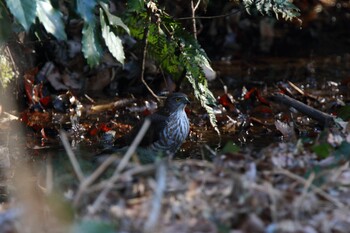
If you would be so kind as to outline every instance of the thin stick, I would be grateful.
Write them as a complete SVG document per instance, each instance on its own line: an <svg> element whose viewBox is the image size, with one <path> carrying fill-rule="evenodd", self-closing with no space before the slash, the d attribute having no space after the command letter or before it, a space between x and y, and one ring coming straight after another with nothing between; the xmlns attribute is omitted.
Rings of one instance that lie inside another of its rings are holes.
<svg viewBox="0 0 350 233"><path fill-rule="evenodd" d="M310 187L316 193L325 199L332 203L336 206L341 208L345 205L318 187L311 184ZM283 169L279 169L281 170L273 171L271 172L274 174L280 174L285 175L301 183L305 186L306 185L308 181L301 177L297 175L290 172L290 171Z"/></svg>
<svg viewBox="0 0 350 233"><path fill-rule="evenodd" d="M18 67L17 67L13 57L10 49L9 46L5 46L7 47L5 49L7 53L10 58L14 71L16 74L17 76L19 72L18 70Z"/></svg>
<svg viewBox="0 0 350 233"><path fill-rule="evenodd" d="M186 20L195 18L196 19L210 19L221 18L236 14L240 12L240 9L236 10L236 11L221 15L209 16L201 16L191 17L187 17L175 18L175 20Z"/></svg>
<svg viewBox="0 0 350 233"><path fill-rule="evenodd" d="M89 96L90 95L84 94L85 97L93 104L97 103L96 102L96 101Z"/></svg>
<svg viewBox="0 0 350 233"><path fill-rule="evenodd" d="M84 176L80 166L76 157L73 151L72 150L66 134L63 130L60 130L60 137L64 147L72 165L75 172L80 182L83 182L84 178Z"/></svg>
<svg viewBox="0 0 350 233"><path fill-rule="evenodd" d="M272 96L272 100L278 102L280 102L286 105L294 108L300 112L314 119L324 126L327 127L334 125L334 120L332 116L321 111L317 109L311 107L303 103L288 96L283 94L277 93Z"/></svg>
<svg viewBox="0 0 350 233"><path fill-rule="evenodd" d="M149 215L144 227L145 227L145 232L147 233L154 232L157 228L157 224L161 209L163 197L166 187L166 168L165 161L162 161L158 164L157 169L156 177L157 181L157 184L152 201L152 207Z"/></svg>
<svg viewBox="0 0 350 233"><path fill-rule="evenodd" d="M129 177L138 176L142 175L145 176L148 174L154 174L156 168L155 164L146 164L148 165L139 166L132 168L124 172L120 175L118 180L115 182L117 182L120 180L124 180L128 178ZM104 180L97 184L89 187L90 188L86 191L89 192L95 192L100 190L104 188L108 182L109 181Z"/></svg>
<svg viewBox="0 0 350 233"><path fill-rule="evenodd" d="M141 73L141 80L142 82L151 94L156 98L158 102L160 102L159 98L148 85L144 78L145 68L146 59L148 43L149 29L149 25L151 22L151 14L149 11L148 16L148 21L146 26L144 30L143 41L144 47L142 56Z"/></svg>
<svg viewBox="0 0 350 233"><path fill-rule="evenodd" d="M317 97L308 93L307 93L292 82L291 81L287 81L290 86L300 94L304 96L306 96L315 100L317 100Z"/></svg>
<svg viewBox="0 0 350 233"><path fill-rule="evenodd" d="M297 218L301 215L298 212L298 211L302 206L303 202L305 199L308 193L308 191L313 182L315 178L315 173L311 173L310 175L304 184L304 185L300 198L297 199L295 205L295 207L293 211L294 213L294 217Z"/></svg>
<svg viewBox="0 0 350 233"><path fill-rule="evenodd" d="M52 162L52 158L51 154L50 154L46 161L46 190L47 194L51 194L53 189L53 173Z"/></svg>
<svg viewBox="0 0 350 233"><path fill-rule="evenodd" d="M115 170L113 174L109 179L104 188L96 199L95 201L89 209L90 213L95 213L96 209L97 211L103 200L105 200L106 196L109 192L113 186L114 183L118 180L120 176L120 172L125 168L129 161L132 156L136 150L139 144L143 138L148 129L150 125L150 120L146 118L141 128L136 137L130 146L122 159Z"/></svg>
<svg viewBox="0 0 350 233"><path fill-rule="evenodd" d="M73 204L75 206L77 206L83 193L85 193L88 187L105 171L117 158L117 156L110 156L88 177L81 182L77 193L75 196Z"/></svg>
<svg viewBox="0 0 350 233"><path fill-rule="evenodd" d="M191 10L192 16L191 14L192 18L192 30L194 38L197 39L197 31L196 24L195 13L198 6L199 6L200 0L198 0L197 4L195 5L197 6L194 6L194 2L193 1L195 0L191 0Z"/></svg>

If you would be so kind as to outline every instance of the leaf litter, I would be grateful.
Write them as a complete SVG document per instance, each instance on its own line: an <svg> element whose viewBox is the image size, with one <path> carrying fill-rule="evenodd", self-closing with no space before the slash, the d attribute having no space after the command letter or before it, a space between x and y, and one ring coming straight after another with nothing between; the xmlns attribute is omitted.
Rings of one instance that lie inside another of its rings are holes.
<svg viewBox="0 0 350 233"><path fill-rule="evenodd" d="M222 136L221 141L210 127L209 118L205 111L192 105L187 111L192 123L189 137L178 157L170 161L166 159L153 164L140 164L132 151L127 154L111 156L100 164L84 154L96 154L105 140L107 144L114 138L123 135L139 120L157 109L158 102L128 94L126 98L114 96L106 101L92 95L103 91L115 94L116 90L122 90L123 80L139 75L130 61L124 70L108 55L104 56L102 64L96 71L87 71L83 65L80 44L70 39L65 46L56 41L51 46L63 51L56 52L52 62L26 72L24 78L24 87L29 108L20 113L21 124L7 112L1 114L2 143L0 165L1 170L0 191L0 232L21 232L23 228L31 232L226 232L234 233L285 232L338 232L349 232L350 221L349 180L349 111L346 105L349 101L349 80L345 78L349 68L349 57L317 57L310 59L281 59L265 58L248 67L241 61L217 62L212 65L220 74L221 82L210 82L219 104L214 110ZM316 108L327 115L340 117L331 125L308 113ZM271 94L283 94L292 98L292 105L282 104L271 99ZM302 113L296 110L297 101L313 106ZM9 128L25 132L25 138L18 139L14 133L6 133ZM322 75L344 79L332 81L317 81ZM153 84L157 82L156 74L149 72L148 77ZM273 76L283 80L271 80L271 86L267 77ZM155 64L149 60L149 71ZM322 74L320 67L328 70ZM61 71L61 65L69 68ZM18 149L23 144L26 150ZM61 144L66 144L64 152Z"/></svg>
<svg viewBox="0 0 350 233"><path fill-rule="evenodd" d="M110 157L101 164L87 165L78 157L72 140L80 140L76 145L83 143L94 145L113 130L112 139L130 130L130 124L154 111L158 107L155 102L131 98L116 98L113 102L98 103L88 96L78 98L69 91L60 95L62 103L57 106L40 104L42 87L27 86L35 91L29 100L36 108L45 108L43 112L30 109L22 113L21 120L33 131L27 133L36 137L38 141L32 140L30 148L34 149L50 147L50 140L59 134L60 125L67 129L67 139L66 151L71 157L72 165L66 165L62 170L69 170L65 179L61 179L62 172L55 176L54 157L46 161L44 167L36 171L19 171L12 167L12 176L7 173L3 176L2 187L7 190L7 180L16 176L25 177L23 182L28 182L39 189L39 194L26 183L24 197L19 198L20 202L1 205L0 222L3 229L17 230L26 227L40 231L44 228L54 232L65 232L73 225L73 232L82 232L85 227L104 231L139 232L348 232L349 220L349 144L346 120L337 120L337 124L322 128L320 122L271 100L265 88L256 88L227 95L227 89L217 93L219 104L216 110L220 129L224 132L223 139L227 145L213 149L215 135L203 110L195 108L188 109L187 113L191 119L191 134L181 153L186 159L165 160L152 164L140 164L131 151L128 155ZM342 106L326 105L335 101L342 94L322 95L321 101L314 98L313 89L300 91L293 82L285 82L278 91L287 91L292 98L314 103L318 109L328 109L323 106L331 106L336 113ZM266 144L261 148L252 148L249 143L264 135L272 136L262 142ZM17 150L17 156L5 156L0 167L7 167L20 157ZM40 227L34 225L47 207L50 211L45 217L46 221ZM13 119L2 122L2 128L12 127ZM38 197L34 204L32 197ZM32 203L30 209L25 203ZM325 149L329 151L325 154L321 154ZM25 221L28 215L34 215Z"/></svg>

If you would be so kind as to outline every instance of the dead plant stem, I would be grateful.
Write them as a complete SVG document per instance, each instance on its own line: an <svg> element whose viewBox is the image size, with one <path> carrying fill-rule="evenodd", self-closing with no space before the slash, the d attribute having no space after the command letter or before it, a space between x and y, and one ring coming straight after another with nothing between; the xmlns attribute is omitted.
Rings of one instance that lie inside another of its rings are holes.
<svg viewBox="0 0 350 233"><path fill-rule="evenodd" d="M195 18L196 19L211 19L222 18L230 16L236 14L240 12L240 9L237 10L226 14L221 15L209 16L205 16L187 17L173 18L176 20L187 20Z"/></svg>
<svg viewBox="0 0 350 233"><path fill-rule="evenodd" d="M129 177L137 176L138 175L144 175L148 173L152 173L153 174L156 168L154 164L146 164L148 165L139 166L132 168L126 171L119 176L121 178L116 181L117 182L120 180L124 180L128 178ZM97 184L89 187L90 188L86 191L89 192L94 192L99 191L105 187L108 181L104 180Z"/></svg>
<svg viewBox="0 0 350 233"><path fill-rule="evenodd" d="M152 205L150 213L144 227L146 233L156 232L157 228L157 225L159 218L161 210L162 202L164 194L166 187L166 167L165 160L158 162L156 177L157 181L157 185L155 189L152 201Z"/></svg>
<svg viewBox="0 0 350 233"><path fill-rule="evenodd" d="M75 196L74 201L74 206L77 206L83 193L85 193L88 187L105 171L117 158L116 156L110 156L88 177L81 182L77 193Z"/></svg>
<svg viewBox="0 0 350 233"><path fill-rule="evenodd" d="M146 26L144 30L143 41L144 46L143 51L141 69L141 77L140 77L142 82L151 94L156 98L158 102L160 102L159 98L148 85L144 78L145 68L146 59L148 43L149 30L149 26L151 22L151 14L149 11L148 16L148 21Z"/></svg>
<svg viewBox="0 0 350 233"><path fill-rule="evenodd" d="M192 22L192 30L194 38L197 39L197 31L196 22L195 13L199 5L201 0L198 0L195 6L194 4L194 0L191 0L191 6Z"/></svg>
<svg viewBox="0 0 350 233"><path fill-rule="evenodd" d="M99 208L102 203L112 188L115 182L119 179L121 172L127 165L132 156L136 150L139 144L143 138L148 129L150 125L150 120L146 118L140 130L134 140L130 146L122 159L116 168L113 174L108 180L105 186L89 209L90 213L95 213Z"/></svg>
<svg viewBox="0 0 350 233"><path fill-rule="evenodd" d="M321 189L311 184L310 183L310 188L316 193L325 199L332 203L336 206L340 208L343 208L344 206L345 205ZM299 182L304 185L305 188L308 181L304 179L304 178L290 172L290 171L284 169L280 169L272 172L274 174L280 174L285 175Z"/></svg>
<svg viewBox="0 0 350 233"><path fill-rule="evenodd" d="M72 165L75 172L80 182L83 182L84 180L84 176L80 166L76 157L71 147L68 139L66 134L62 129L60 132L60 137L64 147Z"/></svg>

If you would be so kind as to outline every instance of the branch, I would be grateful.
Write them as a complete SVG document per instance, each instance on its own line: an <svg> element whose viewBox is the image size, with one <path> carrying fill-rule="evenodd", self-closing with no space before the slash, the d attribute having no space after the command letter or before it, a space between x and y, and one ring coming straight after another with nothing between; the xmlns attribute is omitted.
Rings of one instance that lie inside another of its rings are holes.
<svg viewBox="0 0 350 233"><path fill-rule="evenodd" d="M226 14L220 15L209 16L205 16L187 17L173 18L176 20L180 20L197 19L209 19L222 18L232 15L239 13L242 10L238 9L237 10Z"/></svg>
<svg viewBox="0 0 350 233"><path fill-rule="evenodd" d="M300 112L314 119L319 122L322 126L327 127L334 125L334 119L332 116L321 111L311 107L305 104L286 95L277 93L272 96L272 100L276 102L280 102L290 107L294 108Z"/></svg>
<svg viewBox="0 0 350 233"><path fill-rule="evenodd" d="M80 166L76 157L73 151L72 150L66 134L62 129L60 132L60 134L61 140L68 156L73 166L73 168L80 182L83 182L84 180L84 176Z"/></svg>
<svg viewBox="0 0 350 233"><path fill-rule="evenodd" d="M144 35L143 39L144 47L142 57L141 74L141 80L142 82L146 87L151 94L156 98L159 103L160 101L160 99L159 98L148 85L144 78L145 67L147 51L148 43L149 30L149 26L151 22L151 16L149 12L148 14L148 20L147 25L144 30Z"/></svg>
<svg viewBox="0 0 350 233"><path fill-rule="evenodd" d="M122 159L115 170L113 174L109 179L104 188L95 201L89 209L90 213L95 213L99 208L102 203L112 188L115 182L119 179L121 171L125 168L132 156L136 150L139 144L143 138L148 129L150 125L150 120L146 118L141 128L136 137L130 146Z"/></svg>
<svg viewBox="0 0 350 233"><path fill-rule="evenodd" d="M155 188L154 195L152 201L152 206L147 220L144 227L146 233L155 232L156 232L158 219L161 211L162 201L163 197L166 187L166 171L167 173L166 166L164 160L158 164L157 169L156 177L157 181L157 185Z"/></svg>
<svg viewBox="0 0 350 233"><path fill-rule="evenodd" d="M192 21L192 25L193 35L196 40L197 38L197 31L196 22L195 13L199 5L201 0L198 0L198 1L195 6L193 1L195 0L191 0L191 5Z"/></svg>

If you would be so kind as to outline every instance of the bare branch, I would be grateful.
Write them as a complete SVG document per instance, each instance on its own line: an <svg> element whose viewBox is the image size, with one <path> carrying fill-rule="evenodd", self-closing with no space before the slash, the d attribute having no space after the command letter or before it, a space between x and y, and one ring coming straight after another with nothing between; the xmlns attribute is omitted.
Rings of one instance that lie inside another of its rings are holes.
<svg viewBox="0 0 350 233"><path fill-rule="evenodd" d="M143 138L148 129L150 125L150 120L146 118L141 128L136 137L130 146L122 159L115 170L113 174L109 179L104 188L96 199L95 201L89 209L90 213L95 213L99 208L106 196L110 191L112 188L114 183L119 179L121 171L125 168L132 156L136 150L139 144Z"/></svg>
<svg viewBox="0 0 350 233"><path fill-rule="evenodd" d="M73 166L73 168L80 182L83 182L84 178L84 176L80 166L76 157L72 149L71 148L69 141L66 134L62 129L60 132L60 137L67 154Z"/></svg>

